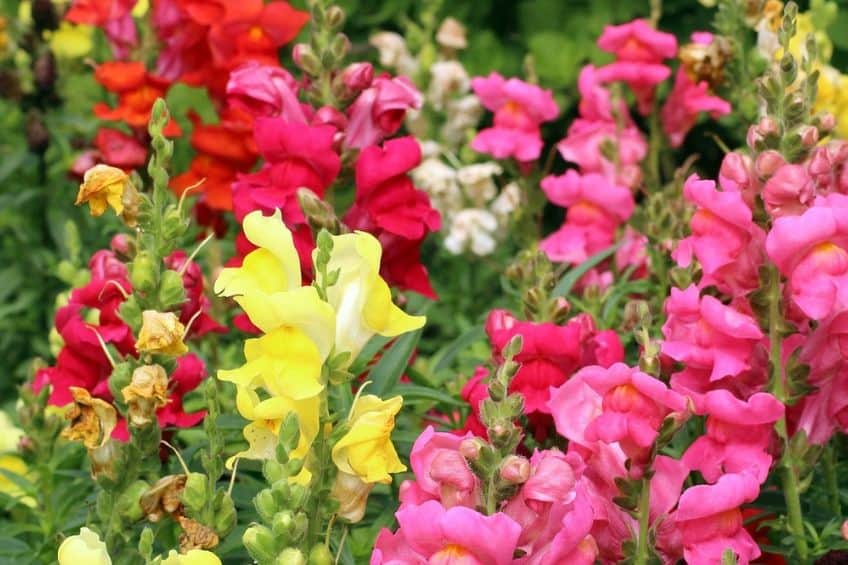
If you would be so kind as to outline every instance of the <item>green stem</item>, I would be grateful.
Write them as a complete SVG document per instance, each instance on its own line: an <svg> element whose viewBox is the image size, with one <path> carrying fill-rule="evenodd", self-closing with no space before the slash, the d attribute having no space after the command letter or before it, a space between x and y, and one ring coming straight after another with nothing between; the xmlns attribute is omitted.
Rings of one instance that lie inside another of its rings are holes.
<svg viewBox="0 0 848 565"><path fill-rule="evenodd" d="M801 565L809 563L809 552L803 522L798 474L790 453L790 443L785 416L776 422L776 429L784 444L784 455L780 463L783 468L781 475L782 487L787 510L788 523ZM782 320L780 308L780 278L775 267L771 265L768 313L769 337L771 346L770 355L772 391L777 399L786 404L788 397L784 381L781 353L781 342L780 327Z"/></svg>
<svg viewBox="0 0 848 565"><path fill-rule="evenodd" d="M828 501L832 514L836 516L842 516L842 508L837 476L837 467L835 457L836 456L834 447L831 442L825 449L823 460L825 477L826 481L828 496Z"/></svg>
<svg viewBox="0 0 848 565"><path fill-rule="evenodd" d="M644 565L648 564L649 552L648 536L649 530L650 496L650 483L649 479L642 479L641 489L638 509L639 525L636 553L633 560L634 565Z"/></svg>

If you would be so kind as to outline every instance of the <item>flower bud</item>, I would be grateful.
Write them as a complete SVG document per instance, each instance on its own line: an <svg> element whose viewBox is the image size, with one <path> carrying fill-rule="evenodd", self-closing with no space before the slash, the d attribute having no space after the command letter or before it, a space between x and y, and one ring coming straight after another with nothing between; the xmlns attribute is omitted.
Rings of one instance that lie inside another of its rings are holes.
<svg viewBox="0 0 848 565"><path fill-rule="evenodd" d="M186 480L183 492L182 491L181 499L185 507L192 512L199 512L205 505L207 493L208 480L207 476L201 473L193 472L188 474Z"/></svg>
<svg viewBox="0 0 848 565"><path fill-rule="evenodd" d="M467 48L466 29L459 21L451 17L447 17L441 24L438 29L435 37L436 41L439 45L448 49L459 50Z"/></svg>
<svg viewBox="0 0 848 565"><path fill-rule="evenodd" d="M833 130L836 126L836 120L833 114L828 112L821 115L819 122L819 125L823 132L829 132Z"/></svg>
<svg viewBox="0 0 848 565"><path fill-rule="evenodd" d="M331 42L329 48L329 54L337 61L341 61L346 57L350 50L351 46L351 42L345 34L341 33L337 33Z"/></svg>
<svg viewBox="0 0 848 565"><path fill-rule="evenodd" d="M841 527L841 531L842 537L846 540L848 540L848 520L844 521Z"/></svg>
<svg viewBox="0 0 848 565"><path fill-rule="evenodd" d="M235 506L232 497L224 492L220 491L216 498L215 516L213 524L215 532L223 538L231 532L235 526L237 518Z"/></svg>
<svg viewBox="0 0 848 565"><path fill-rule="evenodd" d="M83 563L87 565L111 565L112 561L108 553L106 545L99 537L97 533L91 530L86 527L82 527L79 534L68 537L63 541L58 550L58 559L59 565L78 565Z"/></svg>
<svg viewBox="0 0 848 565"><path fill-rule="evenodd" d="M130 274L130 281L135 289L143 293L148 293L155 289L158 283L159 273L156 263L150 253L144 251L136 255L131 265Z"/></svg>
<svg viewBox="0 0 848 565"><path fill-rule="evenodd" d="M264 489L259 492L254 499L254 504L259 514L265 522L271 522L278 510L278 505L272 491L268 489Z"/></svg>
<svg viewBox="0 0 848 565"><path fill-rule="evenodd" d="M785 161L782 155L776 150L767 150L758 155L755 162L755 171L758 176L763 179L766 179L772 176L779 168L785 164Z"/></svg>
<svg viewBox="0 0 848 565"><path fill-rule="evenodd" d="M306 565L306 560L302 552L295 548L287 548L281 552L273 562L276 565Z"/></svg>
<svg viewBox="0 0 848 565"><path fill-rule="evenodd" d="M371 85L374 75L373 66L369 63L353 63L345 68L342 72L342 80L351 97L356 95L363 90Z"/></svg>
<svg viewBox="0 0 848 565"><path fill-rule="evenodd" d="M334 559L328 547L321 543L317 543L310 551L308 565L331 565L334 563Z"/></svg>
<svg viewBox="0 0 848 565"><path fill-rule="evenodd" d="M55 57L51 51L47 50L42 53L36 60L33 69L33 76L35 84L39 93L44 96L52 96L57 78Z"/></svg>
<svg viewBox="0 0 848 565"><path fill-rule="evenodd" d="M110 242L110 247L121 259L128 260L134 256L135 252L135 243L125 232L114 235Z"/></svg>
<svg viewBox="0 0 848 565"><path fill-rule="evenodd" d="M819 134L818 129L812 126L805 126L799 131L801 139L801 142L804 147L809 148L814 147L818 142L819 138Z"/></svg>
<svg viewBox="0 0 848 565"><path fill-rule="evenodd" d="M310 47L306 44L301 43L294 46L292 53L293 60L298 67L309 75L316 76L321 73L322 67L321 62Z"/></svg>
<svg viewBox="0 0 848 565"><path fill-rule="evenodd" d="M261 563L269 563L274 562L277 554L275 538L271 530L263 525L255 524L246 529L242 537L242 541L252 558ZM291 561L292 564L297 563L301 565L304 561L301 554L301 562Z"/></svg>
<svg viewBox="0 0 848 565"><path fill-rule="evenodd" d="M335 31L343 27L345 19L345 14L343 9L337 5L332 5L327 8L325 15L326 26L332 31Z"/></svg>
<svg viewBox="0 0 848 565"><path fill-rule="evenodd" d="M746 136L746 143L749 148L753 151L758 149L758 145L763 142L763 136L759 132L756 126L753 125L749 127Z"/></svg>
<svg viewBox="0 0 848 565"><path fill-rule="evenodd" d="M49 133L43 119L36 111L32 111L27 116L25 124L25 129L27 144L30 151L36 154L42 154L46 152L49 146L50 140Z"/></svg>
<svg viewBox="0 0 848 565"><path fill-rule="evenodd" d="M766 137L769 135L777 135L779 132L778 124L774 119L768 116L762 117L757 125L757 128L761 136Z"/></svg>
<svg viewBox="0 0 848 565"><path fill-rule="evenodd" d="M459 448L460 454L468 461L474 461L479 458L482 444L482 441L476 438L467 438L460 443Z"/></svg>
<svg viewBox="0 0 848 565"><path fill-rule="evenodd" d="M165 270L162 272L159 292L159 303L163 309L167 309L174 308L184 303L186 299L185 289L182 276L177 271L171 270Z"/></svg>
<svg viewBox="0 0 848 565"><path fill-rule="evenodd" d="M510 455L503 462L500 469L500 477L506 482L510 484L521 484L527 481L530 476L531 468L530 463L525 457L514 455Z"/></svg>
<svg viewBox="0 0 848 565"><path fill-rule="evenodd" d="M140 498L149 488L149 484L142 480L135 480L121 495L118 499L116 505L121 515L129 522L135 522L141 519L145 515L140 504Z"/></svg>

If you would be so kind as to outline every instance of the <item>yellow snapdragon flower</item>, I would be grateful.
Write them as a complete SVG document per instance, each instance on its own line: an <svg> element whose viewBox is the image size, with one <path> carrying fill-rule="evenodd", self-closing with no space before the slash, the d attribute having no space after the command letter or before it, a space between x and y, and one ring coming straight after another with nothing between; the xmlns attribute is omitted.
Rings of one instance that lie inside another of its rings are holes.
<svg viewBox="0 0 848 565"><path fill-rule="evenodd" d="M166 558L162 559L159 565L221 565L221 560L213 552L200 549L192 549L183 554L179 553L172 549Z"/></svg>
<svg viewBox="0 0 848 565"><path fill-rule="evenodd" d="M59 565L112 565L112 560L108 553L106 546L97 533L85 527L81 527L79 535L70 536L63 541L58 550L58 559Z"/></svg>
<svg viewBox="0 0 848 565"><path fill-rule="evenodd" d="M391 440L391 435L395 422L395 417L402 407L402 397L396 396L385 401L374 395L365 395L357 399L349 417L350 430L337 442L332 451L332 459L341 472L357 476L365 483L391 483L391 473L403 472L407 468L401 463Z"/></svg>
<svg viewBox="0 0 848 565"><path fill-rule="evenodd" d="M373 235L363 232L332 236L333 246L327 270L329 274L339 269L340 275L336 284L328 288L328 300L337 313L335 344L336 352L350 352L349 361L353 361L368 341L376 334L392 337L421 328L425 322L425 316L410 316L393 303L390 288L379 272L382 249L379 242ZM319 272L318 283L323 283Z"/></svg>

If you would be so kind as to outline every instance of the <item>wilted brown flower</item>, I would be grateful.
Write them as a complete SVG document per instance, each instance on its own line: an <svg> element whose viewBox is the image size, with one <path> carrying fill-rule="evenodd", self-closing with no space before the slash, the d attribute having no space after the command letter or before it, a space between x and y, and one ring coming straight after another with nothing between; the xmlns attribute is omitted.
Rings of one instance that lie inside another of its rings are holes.
<svg viewBox="0 0 848 565"><path fill-rule="evenodd" d="M368 497L374 485L373 483L365 483L358 476L339 471L331 492L331 496L339 502L338 515L352 523L358 522L363 518L365 511Z"/></svg>
<svg viewBox="0 0 848 565"><path fill-rule="evenodd" d="M96 217L102 215L109 206L131 227L136 226L139 204L139 197L138 192L126 173L120 169L99 163L85 172L83 182L80 187L75 204L89 203L91 215Z"/></svg>
<svg viewBox="0 0 848 565"><path fill-rule="evenodd" d="M183 341L185 329L177 316L172 312L163 313L153 310L147 310L142 313L142 325L136 345L136 349L141 352L178 356L186 353L188 349Z"/></svg>
<svg viewBox="0 0 848 565"><path fill-rule="evenodd" d="M184 553L194 549L211 549L215 547L219 544L219 537L214 530L206 526L195 520L180 515L177 520L184 531L180 536L180 551Z"/></svg>
<svg viewBox="0 0 848 565"><path fill-rule="evenodd" d="M708 44L692 42L681 47L679 53L679 59L690 78L696 83L706 81L713 89L724 82L724 69L732 54L732 48L730 42L722 36L714 36L713 40Z"/></svg>
<svg viewBox="0 0 848 565"><path fill-rule="evenodd" d="M167 395L168 377L163 367L157 364L141 366L135 369L132 375L131 382L121 390L123 397L129 408L129 422L135 426L143 426L155 420L157 410L167 404L168 400Z"/></svg>
<svg viewBox="0 0 848 565"><path fill-rule="evenodd" d="M175 520L181 516L181 497L186 481L186 475L181 474L177 475L168 475L160 479L149 488L140 498L139 503L145 515L150 522L157 522L167 515L176 515Z"/></svg>
<svg viewBox="0 0 848 565"><path fill-rule="evenodd" d="M69 387L74 399L74 405L70 407L65 416L70 422L69 427L62 431L62 436L73 441L81 441L89 450L104 446L109 439L117 423L117 414L115 408L107 402L101 399L92 397L87 389L76 387Z"/></svg>

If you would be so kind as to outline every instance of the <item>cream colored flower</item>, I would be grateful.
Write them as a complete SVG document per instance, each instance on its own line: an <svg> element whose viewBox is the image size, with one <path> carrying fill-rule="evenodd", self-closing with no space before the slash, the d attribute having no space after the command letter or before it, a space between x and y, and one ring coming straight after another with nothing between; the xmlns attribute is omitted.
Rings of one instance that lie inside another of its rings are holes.
<svg viewBox="0 0 848 565"><path fill-rule="evenodd" d="M132 425L143 426L156 419L156 411L167 404L168 377L163 367L157 364L141 366L135 369L132 375L131 382L121 390L123 397L129 408L129 420Z"/></svg>
<svg viewBox="0 0 848 565"><path fill-rule="evenodd" d="M187 353L188 349L183 340L185 328L173 312L160 312L153 310L147 310L142 313L142 326L135 346L139 352L177 356Z"/></svg>
<svg viewBox="0 0 848 565"><path fill-rule="evenodd" d="M59 565L111 565L112 561L109 555L105 544L96 533L86 527L82 527L79 534L68 537L63 541L58 550L58 559Z"/></svg>

